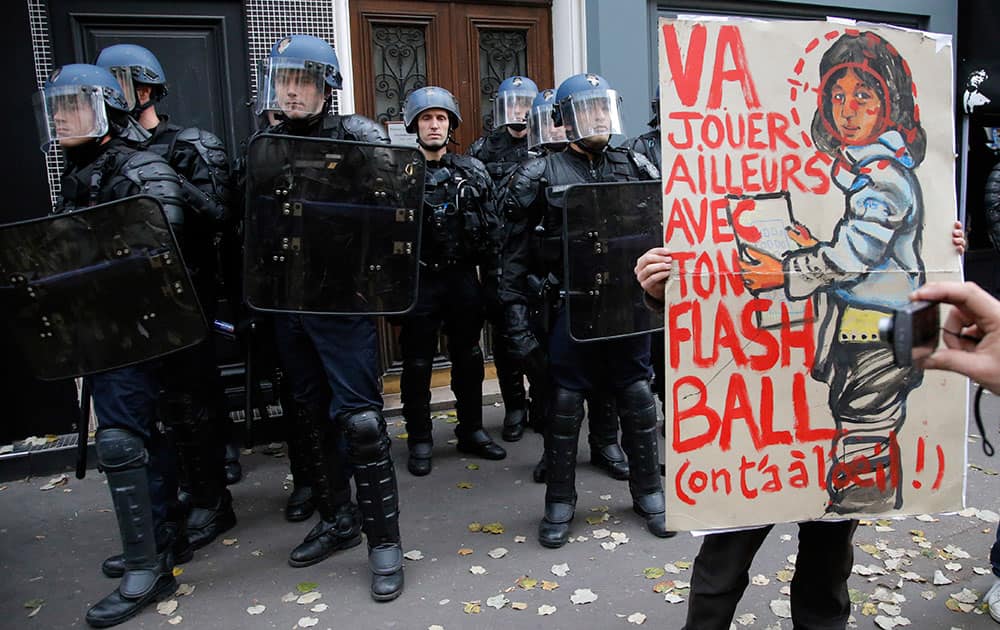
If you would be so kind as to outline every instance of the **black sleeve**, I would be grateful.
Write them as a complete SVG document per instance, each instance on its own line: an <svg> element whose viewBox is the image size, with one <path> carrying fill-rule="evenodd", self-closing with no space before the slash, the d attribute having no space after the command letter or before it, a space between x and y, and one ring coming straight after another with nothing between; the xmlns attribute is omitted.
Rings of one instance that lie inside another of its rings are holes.
<svg viewBox="0 0 1000 630"><path fill-rule="evenodd" d="M159 201L163 207L167 219L179 237L184 223L184 201L179 177L164 159L152 152L140 151L134 153L127 159L122 168L122 173L129 183L129 190L115 191L118 197L141 194L151 196Z"/></svg>
<svg viewBox="0 0 1000 630"><path fill-rule="evenodd" d="M538 300L529 286L528 276L539 263L534 258L534 231L545 211L544 178L546 163L544 158L536 158L526 162L516 169L502 194L505 225L501 242L501 263L502 271L499 281L499 299L505 307L516 304L528 305Z"/></svg>
<svg viewBox="0 0 1000 630"><path fill-rule="evenodd" d="M231 206L232 202L231 177L225 147L221 140L209 132L195 128L181 130L176 137L171 155L171 164L181 178L182 192L188 204L194 211L216 223L223 224L228 223L232 217Z"/></svg>

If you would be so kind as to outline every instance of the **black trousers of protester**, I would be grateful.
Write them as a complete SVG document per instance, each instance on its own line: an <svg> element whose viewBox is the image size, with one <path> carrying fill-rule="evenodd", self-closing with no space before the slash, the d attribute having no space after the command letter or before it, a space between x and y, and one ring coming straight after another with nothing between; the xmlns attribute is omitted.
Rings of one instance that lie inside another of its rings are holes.
<svg viewBox="0 0 1000 630"><path fill-rule="evenodd" d="M794 630L844 630L851 612L847 583L853 564L853 535L858 524L857 520L838 521L808 521L799 523L798 550L794 575L791 585L791 610ZM768 525L759 528L712 534L705 537L694 564L685 630L728 630L736 612L738 604L749 582L749 571L755 555L774 525Z"/></svg>

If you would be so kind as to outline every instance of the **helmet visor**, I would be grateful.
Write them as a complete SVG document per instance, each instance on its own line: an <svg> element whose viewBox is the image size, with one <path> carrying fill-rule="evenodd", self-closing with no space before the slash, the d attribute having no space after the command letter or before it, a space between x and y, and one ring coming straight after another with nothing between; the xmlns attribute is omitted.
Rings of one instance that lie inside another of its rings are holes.
<svg viewBox="0 0 1000 630"><path fill-rule="evenodd" d="M533 149L539 146L566 142L566 136L565 127L555 126L552 116L553 104L546 104L532 109L528 121L528 148Z"/></svg>
<svg viewBox="0 0 1000 630"><path fill-rule="evenodd" d="M102 137L108 133L109 127L101 87L95 86L65 85L67 86L49 87L33 96L42 150L46 152L55 141L67 146L75 146L77 140Z"/></svg>
<svg viewBox="0 0 1000 630"><path fill-rule="evenodd" d="M525 90L499 92L493 102L493 109L494 125L497 127L515 124L525 124L536 93Z"/></svg>
<svg viewBox="0 0 1000 630"><path fill-rule="evenodd" d="M326 64L306 60L287 58L268 58L261 61L258 67L258 83L257 114L267 111L280 111L290 118L304 118L322 112L326 98L325 87Z"/></svg>
<svg viewBox="0 0 1000 630"><path fill-rule="evenodd" d="M135 109L137 103L137 99L132 78L132 73L130 67L111 67L110 71L120 85L128 107L130 111Z"/></svg>
<svg viewBox="0 0 1000 630"><path fill-rule="evenodd" d="M573 142L587 137L623 134L622 114L620 108L620 99L616 90L602 89L575 93L560 104L561 112L568 142Z"/></svg>

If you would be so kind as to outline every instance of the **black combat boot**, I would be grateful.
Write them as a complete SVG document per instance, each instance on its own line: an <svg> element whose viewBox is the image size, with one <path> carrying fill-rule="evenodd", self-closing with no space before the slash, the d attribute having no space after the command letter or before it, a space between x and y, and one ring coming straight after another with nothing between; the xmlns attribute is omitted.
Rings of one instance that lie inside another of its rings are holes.
<svg viewBox="0 0 1000 630"><path fill-rule="evenodd" d="M228 442L225 446L224 457L225 480L227 485L232 485L238 483L242 478L242 467L240 461L240 450L238 445L232 442Z"/></svg>
<svg viewBox="0 0 1000 630"><path fill-rule="evenodd" d="M503 460L506 456L506 450L495 443L483 427L482 385L484 377L482 353L478 345L463 352L456 352L452 354L451 387L456 399L456 410L458 421L455 431L457 439L457 449L461 452L492 460Z"/></svg>
<svg viewBox="0 0 1000 630"><path fill-rule="evenodd" d="M557 387L553 391L551 416L545 443L546 478L545 514L539 526L539 542L543 547L560 548L567 542L574 514L577 495L575 491L575 471L579 433L583 417L583 397L581 393Z"/></svg>
<svg viewBox="0 0 1000 630"><path fill-rule="evenodd" d="M494 362L499 386L505 410L501 436L504 441L511 442L519 441L523 435L527 421L526 398L524 384L524 375L508 357L505 350L498 346L494 348Z"/></svg>
<svg viewBox="0 0 1000 630"><path fill-rule="evenodd" d="M409 455L407 465L409 472L416 476L426 476L432 471L432 456L433 442L430 412L430 388L432 365L429 360L419 359L404 359L403 368L400 380L401 398L404 418L408 435L407 442Z"/></svg>
<svg viewBox="0 0 1000 630"><path fill-rule="evenodd" d="M158 551L146 468L148 456L141 438L127 430L112 428L99 430L95 440L99 463L106 474L118 523L123 549L124 569L118 588L88 610L85 621L93 627L110 627L121 623L133 617L149 604L170 597L177 588L170 549L172 541L162 539L162 550Z"/></svg>
<svg viewBox="0 0 1000 630"><path fill-rule="evenodd" d="M355 547L361 543L361 520L358 508L350 502L350 488L342 457L337 447L335 433L327 415L326 406L301 404L296 406L299 422L306 428L305 441L309 446L309 460L311 464L313 501L321 517L320 522L311 530L302 543L293 549L289 557L289 565L296 568L309 566L324 560L337 551Z"/></svg>
<svg viewBox="0 0 1000 630"><path fill-rule="evenodd" d="M168 544L172 555L174 565L185 564L193 558L194 550L187 535L186 522L186 511L179 504L168 511L167 520L157 529L158 551L163 551ZM125 559L123 554L116 554L105 559L102 564L102 573L108 578L119 578L125 573ZM164 544L160 545L161 540Z"/></svg>
<svg viewBox="0 0 1000 630"><path fill-rule="evenodd" d="M294 420L289 423L291 429L287 438L287 448L290 470L293 480L293 489L288 499L284 510L285 518L290 522L299 522L309 519L315 511L313 500L311 468L309 464L309 448L303 438L307 429L299 424L298 415L290 408Z"/></svg>
<svg viewBox="0 0 1000 630"><path fill-rule="evenodd" d="M363 528L368 540L369 564L372 573L371 594L375 601L391 601L400 595L404 586L403 557L398 522L398 492L394 468L390 452L390 444L384 419L378 410L370 409L345 415L343 422L347 438L350 461L353 465L359 507L363 517Z"/></svg>
<svg viewBox="0 0 1000 630"><path fill-rule="evenodd" d="M655 400L648 381L642 380L631 384L618 394L618 409L622 427L622 444L628 456L630 464L629 488L633 498L633 510L645 519L647 528L654 536L665 538L673 536L677 533L666 529L665 510L665 499L660 477L656 432L657 417Z"/></svg>
<svg viewBox="0 0 1000 630"><path fill-rule="evenodd" d="M629 466L624 453L618 443L618 412L612 392L597 391L590 394L587 401L587 416L589 427L588 441L590 448L590 460L593 465L604 470L614 479L624 480L629 478Z"/></svg>

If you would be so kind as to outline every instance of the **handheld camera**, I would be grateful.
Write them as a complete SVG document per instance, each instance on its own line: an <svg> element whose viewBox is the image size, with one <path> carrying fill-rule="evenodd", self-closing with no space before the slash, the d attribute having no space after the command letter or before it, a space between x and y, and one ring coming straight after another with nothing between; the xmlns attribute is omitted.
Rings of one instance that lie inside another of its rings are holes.
<svg viewBox="0 0 1000 630"><path fill-rule="evenodd" d="M938 302L916 301L894 310L891 317L882 318L879 322L879 333L881 340L892 348L895 364L900 367L910 367L917 361L930 355L938 346L940 335L940 310Z"/></svg>

